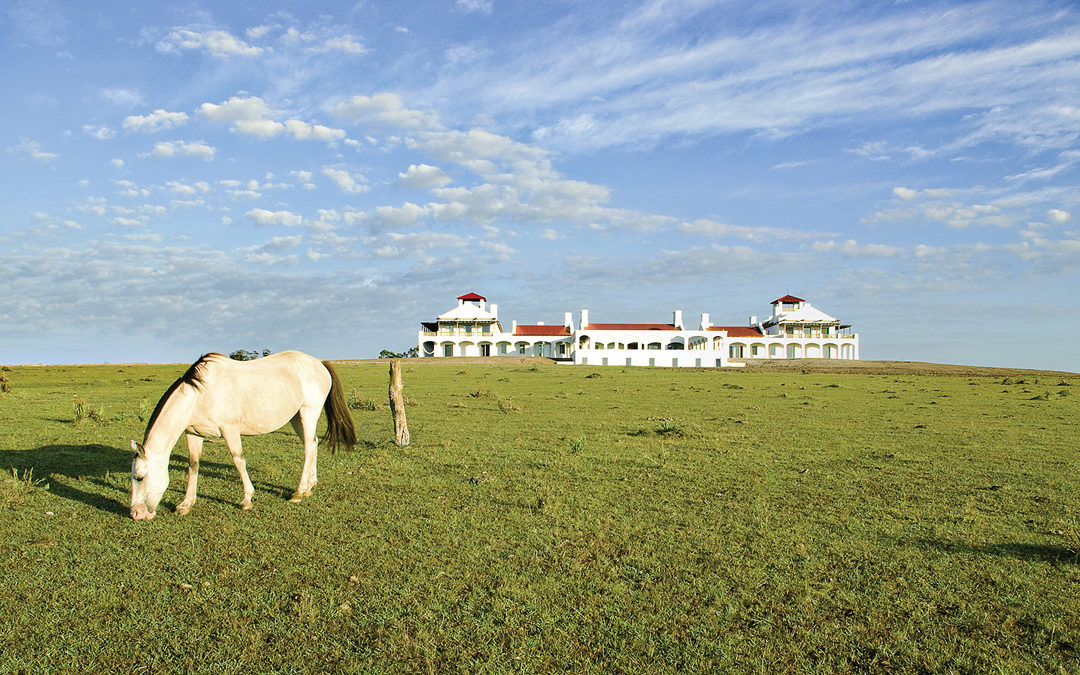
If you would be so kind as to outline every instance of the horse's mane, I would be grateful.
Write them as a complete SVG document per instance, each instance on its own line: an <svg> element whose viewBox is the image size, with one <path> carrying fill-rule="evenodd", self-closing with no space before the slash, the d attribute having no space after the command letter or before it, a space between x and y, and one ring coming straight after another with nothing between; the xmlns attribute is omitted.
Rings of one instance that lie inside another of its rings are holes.
<svg viewBox="0 0 1080 675"><path fill-rule="evenodd" d="M166 402L181 384L187 384L199 390L205 383L203 379L205 366L214 358L223 356L216 353L206 353L195 362L176 381L171 384L159 400L147 424L143 442L145 443L152 428L156 422Z"/></svg>

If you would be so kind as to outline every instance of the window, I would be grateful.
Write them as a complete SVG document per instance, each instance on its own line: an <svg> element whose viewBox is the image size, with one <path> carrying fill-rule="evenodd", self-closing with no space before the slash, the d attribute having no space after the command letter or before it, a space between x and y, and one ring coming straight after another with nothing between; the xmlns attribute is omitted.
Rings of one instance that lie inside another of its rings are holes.
<svg viewBox="0 0 1080 675"><path fill-rule="evenodd" d="M812 329L809 325L804 328L804 337L808 338L813 336L812 335Z"/></svg>
<svg viewBox="0 0 1080 675"><path fill-rule="evenodd" d="M464 333L467 335L471 335L473 331L473 326L470 324L466 324L464 327Z"/></svg>
<svg viewBox="0 0 1080 675"><path fill-rule="evenodd" d="M649 360L648 365L651 366L655 366L655 358L650 357Z"/></svg>
<svg viewBox="0 0 1080 675"><path fill-rule="evenodd" d="M443 348L444 356L447 357L453 357L453 344L445 344Z"/></svg>
<svg viewBox="0 0 1080 675"><path fill-rule="evenodd" d="M608 359L609 358L605 357L603 358L602 359L602 365L607 366L608 364Z"/></svg>
<svg viewBox="0 0 1080 675"><path fill-rule="evenodd" d="M489 344L480 344L480 352L481 356L487 357L491 355L491 350Z"/></svg>

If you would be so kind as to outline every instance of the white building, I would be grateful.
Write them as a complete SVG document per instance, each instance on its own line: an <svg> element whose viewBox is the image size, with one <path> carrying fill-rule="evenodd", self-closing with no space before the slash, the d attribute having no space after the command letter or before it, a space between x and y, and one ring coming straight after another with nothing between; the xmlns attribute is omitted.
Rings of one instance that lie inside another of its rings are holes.
<svg viewBox="0 0 1080 675"><path fill-rule="evenodd" d="M475 292L457 297L458 305L430 322L422 322L418 337L418 356L423 357L477 356L542 356L576 364L597 365L684 367L711 367L740 366L748 359L781 359L804 358L859 359L859 337L837 319L813 307L803 299L787 295L772 302L772 316L761 322L754 316L745 326L714 326L708 314L702 314L697 328L685 326L681 309L673 311L672 323L652 324L618 323L592 323L587 309L582 309L577 329L570 312L565 313L562 325L529 324L520 326L515 320L506 331L498 318L498 307Z"/></svg>

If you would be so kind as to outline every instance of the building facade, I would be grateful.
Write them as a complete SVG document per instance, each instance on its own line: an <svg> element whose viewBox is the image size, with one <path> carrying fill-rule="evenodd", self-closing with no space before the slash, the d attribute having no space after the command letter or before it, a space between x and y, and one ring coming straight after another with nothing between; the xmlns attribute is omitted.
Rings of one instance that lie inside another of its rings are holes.
<svg viewBox="0 0 1080 675"><path fill-rule="evenodd" d="M588 310L583 308L576 326L570 312L565 313L562 325L512 323L506 331L498 317L498 307L476 292L457 297L458 305L430 322L422 322L418 337L419 357L488 356L543 356L565 362L586 365L677 367L712 367L743 366L746 360L808 358L859 359L859 336L847 325L815 308L802 299L788 294L772 302L772 315L763 321L751 316L747 326L713 326L709 314L702 314L697 328L685 325L682 310L674 310L671 323L644 324L632 323L593 323Z"/></svg>

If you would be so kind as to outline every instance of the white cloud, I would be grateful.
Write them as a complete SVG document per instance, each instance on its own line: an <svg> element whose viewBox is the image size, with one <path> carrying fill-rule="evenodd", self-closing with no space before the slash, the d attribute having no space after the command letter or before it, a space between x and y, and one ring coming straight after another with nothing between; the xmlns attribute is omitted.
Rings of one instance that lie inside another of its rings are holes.
<svg viewBox="0 0 1080 675"><path fill-rule="evenodd" d="M285 129L290 133L298 140L320 140L331 144L344 138L346 134L344 130L332 128L317 124L313 124L297 120L286 120L284 124Z"/></svg>
<svg viewBox="0 0 1080 675"><path fill-rule="evenodd" d="M251 57L263 53L263 48L253 46L223 30L193 30L186 28L175 28L157 44L157 50L164 53L176 54L183 50L192 50L205 49L208 53L217 58L227 59L233 56Z"/></svg>
<svg viewBox="0 0 1080 675"><path fill-rule="evenodd" d="M901 249L893 246L878 244L858 244L854 239L849 239L839 243L834 241L822 242L816 242L811 245L811 250L818 252L837 252L845 257L854 258L866 258L895 257L901 253Z"/></svg>
<svg viewBox="0 0 1080 675"><path fill-rule="evenodd" d="M100 93L102 98L111 103L120 106L130 108L143 104L143 99L141 95L134 91L120 88L105 88Z"/></svg>
<svg viewBox="0 0 1080 675"><path fill-rule="evenodd" d="M245 32L246 36L251 40L257 40L268 34L275 27L268 25L261 25L248 28Z"/></svg>
<svg viewBox="0 0 1080 675"><path fill-rule="evenodd" d="M169 129L186 124L189 118L185 112L169 112L162 109L158 109L148 115L141 116L135 115L125 117L123 121L123 127L126 131L141 133L152 133Z"/></svg>
<svg viewBox="0 0 1080 675"><path fill-rule="evenodd" d="M918 191L916 190L904 187L895 187L893 190L893 194L902 200L909 201L915 199L918 195Z"/></svg>
<svg viewBox="0 0 1080 675"><path fill-rule="evenodd" d="M307 51L316 53L339 52L354 55L361 55L366 54L368 50L358 41L352 35L346 34L347 35L337 36L326 39L320 47L311 47Z"/></svg>
<svg viewBox="0 0 1080 675"><path fill-rule="evenodd" d="M168 181L165 186L171 193L181 196L192 197L209 192L210 186L206 181L200 181L190 185L177 181Z"/></svg>
<svg viewBox="0 0 1080 675"><path fill-rule="evenodd" d="M298 226L302 224L303 220L302 216L286 210L272 211L259 208L248 212L246 216L257 225L262 226L275 225L294 226Z"/></svg>
<svg viewBox="0 0 1080 675"><path fill-rule="evenodd" d="M398 174L399 182L409 187L421 189L426 189L438 187L442 187L451 182L450 177L437 167L425 164L411 164L406 172Z"/></svg>
<svg viewBox="0 0 1080 675"><path fill-rule="evenodd" d="M848 149L848 152L876 161L880 161L890 159L886 146L887 144L883 141L875 141L873 142L866 142L857 148Z"/></svg>
<svg viewBox="0 0 1080 675"><path fill-rule="evenodd" d="M1071 220L1071 214L1066 211L1058 209L1051 209L1047 211L1047 216L1050 222L1054 224L1063 224Z"/></svg>
<svg viewBox="0 0 1080 675"><path fill-rule="evenodd" d="M493 11L494 0L456 0L456 7L468 13L472 13L477 12L485 14L489 14Z"/></svg>
<svg viewBox="0 0 1080 675"><path fill-rule="evenodd" d="M283 265L293 265L297 263L299 258L296 254L292 254L285 256L278 256L266 251L259 251L257 252L250 252L245 255L245 259L249 262L266 266Z"/></svg>
<svg viewBox="0 0 1080 675"><path fill-rule="evenodd" d="M377 207L373 216L369 219L372 231L399 229L404 229L409 227L430 214L430 209L410 202L405 202L401 207L381 206Z"/></svg>
<svg viewBox="0 0 1080 675"><path fill-rule="evenodd" d="M780 240L793 241L830 235L823 233L785 228L740 226L727 224L707 219L700 219L695 221L682 223L678 228L681 232L711 237L734 237L754 241Z"/></svg>
<svg viewBox="0 0 1080 675"><path fill-rule="evenodd" d="M232 97L222 104L202 103L199 109L199 114L209 120L215 122L227 123L241 121L252 121L268 119L274 117L274 112L263 99L256 97Z"/></svg>
<svg viewBox="0 0 1080 675"><path fill-rule="evenodd" d="M746 14L722 21L713 2L653 2L634 5L621 16L602 23L561 24L558 31L539 31L522 39L515 49L466 69L445 71L430 92L436 98L467 101L469 105L531 127L541 120L541 129L554 147L575 148L648 143L664 138L747 132L778 139L810 128L843 128L852 121L907 121L950 112L963 121L951 126L942 144L951 150L995 139L1042 147L1068 147L1076 142L1076 121L1061 110L1074 106L1056 92L1071 91L1080 44L1074 15L1030 12L1000 4L979 3L918 11L909 3L895 11L861 15L839 23L827 12L805 12L790 20L745 26ZM942 152L910 142L872 141L853 150L864 156L883 160L899 153L906 159L922 159ZM695 40L683 39L692 30Z"/></svg>
<svg viewBox="0 0 1080 675"><path fill-rule="evenodd" d="M204 103L200 106L199 114L210 121L230 124L233 131L263 139L271 138L283 133L288 133L298 140L320 140L332 145L346 136L346 131L295 119L289 119L282 122L275 120L277 113L260 97L233 97L221 104Z"/></svg>
<svg viewBox="0 0 1080 675"><path fill-rule="evenodd" d="M212 160L216 152L213 147L201 142L168 141L157 143L152 152L153 156L161 158L184 157L194 157L202 159L206 161Z"/></svg>
<svg viewBox="0 0 1080 675"><path fill-rule="evenodd" d="M392 93L381 93L371 96L355 96L332 107L329 112L348 121L371 122L408 129L436 129L441 127L435 112L415 110L405 108L399 95Z"/></svg>
<svg viewBox="0 0 1080 675"><path fill-rule="evenodd" d="M268 119L260 119L252 120L242 119L234 122L232 128L234 131L262 139L266 139L271 138L281 133L285 130L285 125L279 122Z"/></svg>
<svg viewBox="0 0 1080 675"><path fill-rule="evenodd" d="M914 254L918 258L931 257L944 255L949 250L945 247L938 247L922 244L918 244L913 248Z"/></svg>
<svg viewBox="0 0 1080 675"><path fill-rule="evenodd" d="M263 256L266 254L274 254L297 247L303 242L303 235L293 235L291 236L277 236L260 245L253 246L241 249L247 253L246 260L258 262L282 262L282 259L271 260ZM258 256L253 260L252 256Z"/></svg>
<svg viewBox="0 0 1080 675"><path fill-rule="evenodd" d="M354 194L366 192L370 189L366 182L366 178L360 174L352 174L347 171L328 167L322 170L323 175L329 177L338 187L343 192L349 194Z"/></svg>
<svg viewBox="0 0 1080 675"><path fill-rule="evenodd" d="M43 151L40 144L38 142L23 138L14 146L9 147L8 151L18 156L20 156L40 162L47 163L57 159L60 155Z"/></svg>
<svg viewBox="0 0 1080 675"><path fill-rule="evenodd" d="M115 131L107 126L101 125L83 125L82 130L88 135L98 140L109 140L115 136Z"/></svg>
<svg viewBox="0 0 1080 675"><path fill-rule="evenodd" d="M103 216L106 212L106 207L107 201L103 198L95 197L91 197L81 204L76 206L76 210L85 213L98 216Z"/></svg>

